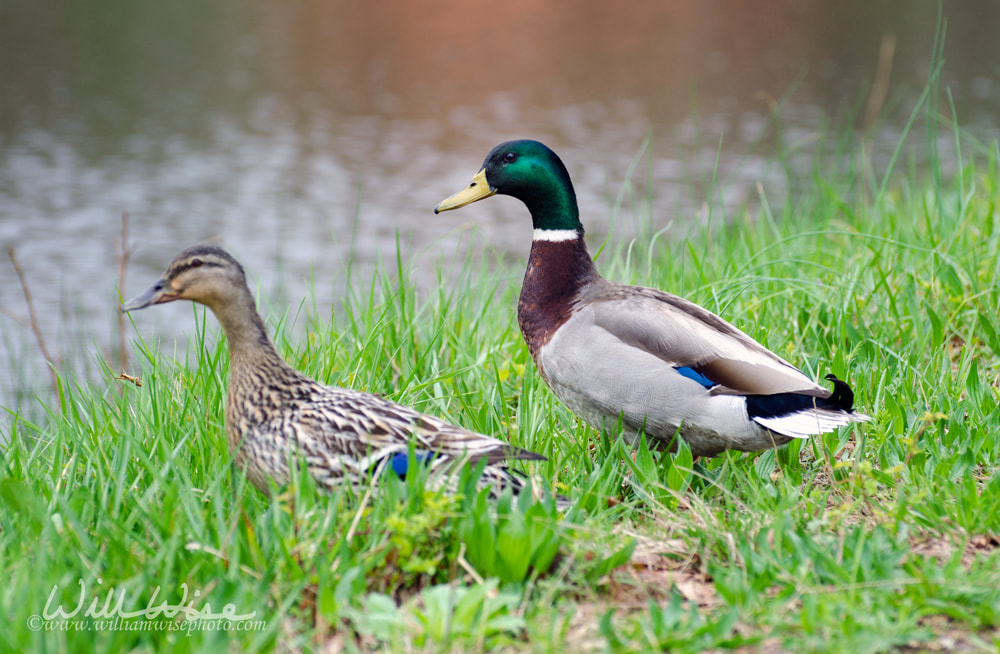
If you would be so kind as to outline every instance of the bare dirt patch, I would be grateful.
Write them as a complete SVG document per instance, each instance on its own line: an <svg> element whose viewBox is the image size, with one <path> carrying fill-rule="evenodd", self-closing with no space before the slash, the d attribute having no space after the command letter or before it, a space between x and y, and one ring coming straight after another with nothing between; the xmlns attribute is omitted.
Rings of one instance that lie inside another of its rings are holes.
<svg viewBox="0 0 1000 654"><path fill-rule="evenodd" d="M953 534L947 535L920 533L911 537L910 541L912 553L919 556L927 556L943 563L952 560L961 548L961 564L967 571L976 560L994 553L1000 550L1000 537L996 534L979 534L971 536L966 543L957 542L960 538Z"/></svg>
<svg viewBox="0 0 1000 654"><path fill-rule="evenodd" d="M689 551L682 540L657 541L651 538L632 535L640 541L629 562L611 575L612 589L610 600L616 604L640 603L645 606L650 599L667 599L674 588L687 600L705 608L715 608L720 602L711 579L703 570L698 555Z"/></svg>
<svg viewBox="0 0 1000 654"><path fill-rule="evenodd" d="M899 651L906 654L921 652L959 652L957 653L996 651L996 643L1000 636L1000 628L995 627L977 632L972 632L957 625L948 616L934 615L921 619L919 624L928 628L934 633L934 637L925 641L912 641L901 647Z"/></svg>
<svg viewBox="0 0 1000 654"><path fill-rule="evenodd" d="M710 610L721 604L711 579L702 569L700 557L689 549L681 539L656 538L631 532L626 535L639 541L630 561L604 577L604 591L592 601L582 601L574 606L572 615L568 619L565 640L574 652L606 651L606 644L600 633L600 621L610 610L618 620L648 611L650 602L666 602L676 590L685 600Z"/></svg>

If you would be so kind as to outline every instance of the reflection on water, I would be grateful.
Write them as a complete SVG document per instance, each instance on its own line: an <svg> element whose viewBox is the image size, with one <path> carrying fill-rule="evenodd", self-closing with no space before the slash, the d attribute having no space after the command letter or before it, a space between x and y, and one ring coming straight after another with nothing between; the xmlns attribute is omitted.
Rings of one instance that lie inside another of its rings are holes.
<svg viewBox="0 0 1000 654"><path fill-rule="evenodd" d="M277 312L296 305L312 285L321 314L341 292L351 244L360 276L394 255L396 231L407 252L424 252L419 269L430 284L436 262L465 247L489 244L523 258L529 237L526 214L513 200L497 200L457 214L432 215L433 206L468 180L493 144L512 137L538 137L559 151L574 176L587 227L598 233L610 229L612 203L637 155L642 159L632 180L637 196L652 200L652 222L681 236L709 201L730 211L756 199L758 182L771 199L785 196L796 169L774 155L782 147L809 156L809 144L834 121L865 101L885 35L896 37L884 118L873 131L876 163L894 146L918 92L927 81L937 15L933 3L796 0L688 3L512 0L501 4L479 0L272 3L258 0L151 3L43 0L5 5L0 34L0 242L15 247L31 286L46 338L79 374L93 379L95 350L110 352L116 340L115 243L123 210L129 213L136 250L126 291L137 292L183 247L208 238L225 244L246 264ZM1000 4L983 0L948 3L945 82L952 91L962 121L984 139L995 138L1000 100L1000 43L993 38ZM27 404L27 393L47 389L45 370L26 326L23 296L8 261L0 282L0 406ZM138 329L149 336L184 332L190 325L190 307L174 306L135 315ZM615 230L626 237L633 221L627 209ZM719 185L714 197L710 184L717 161ZM467 220L481 227L470 244Z"/></svg>

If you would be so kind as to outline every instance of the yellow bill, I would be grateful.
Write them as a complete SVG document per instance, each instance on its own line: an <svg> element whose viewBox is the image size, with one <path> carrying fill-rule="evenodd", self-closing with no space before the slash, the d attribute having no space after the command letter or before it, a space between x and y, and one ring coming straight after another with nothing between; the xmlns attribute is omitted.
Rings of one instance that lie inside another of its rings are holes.
<svg viewBox="0 0 1000 654"><path fill-rule="evenodd" d="M496 190L491 188L486 178L486 170L484 166L475 176L468 186L461 191L439 203L435 209L435 214L445 211L460 208L474 202L491 196L495 194Z"/></svg>

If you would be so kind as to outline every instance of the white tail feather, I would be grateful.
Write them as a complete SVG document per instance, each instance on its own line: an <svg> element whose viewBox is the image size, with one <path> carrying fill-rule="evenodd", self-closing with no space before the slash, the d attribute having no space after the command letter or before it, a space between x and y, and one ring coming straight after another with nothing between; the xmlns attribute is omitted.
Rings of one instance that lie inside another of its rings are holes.
<svg viewBox="0 0 1000 654"><path fill-rule="evenodd" d="M871 417L861 413L851 413L814 408L781 416L769 417L752 417L753 421L777 433L794 438L804 438L830 432L854 422L868 422Z"/></svg>

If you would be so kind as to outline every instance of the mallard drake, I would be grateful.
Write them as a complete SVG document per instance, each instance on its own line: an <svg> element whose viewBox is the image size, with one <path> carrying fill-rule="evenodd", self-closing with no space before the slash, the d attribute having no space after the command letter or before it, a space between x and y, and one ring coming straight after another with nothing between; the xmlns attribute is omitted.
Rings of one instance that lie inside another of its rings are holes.
<svg viewBox="0 0 1000 654"><path fill-rule="evenodd" d="M507 486L519 492L523 478L500 464L513 459L539 460L545 457L454 425L372 394L318 383L295 370L281 358L268 335L246 282L244 268L229 254L219 247L200 245L185 249L171 262L162 278L144 293L121 306L123 313L182 299L203 304L213 311L223 328L230 348L230 369L225 417L228 444L238 466L256 487L266 492L272 479L279 487L290 481L289 462L301 458L320 487L370 479L388 469L403 477L411 460L444 472L453 471L464 462L476 463L484 459L488 462L479 484L495 493ZM415 456L407 456L412 440Z"/></svg>
<svg viewBox="0 0 1000 654"><path fill-rule="evenodd" d="M833 390L827 389L720 317L676 295L654 289L613 283L600 276L587 249L573 185L564 164L550 148L534 140L517 140L495 146L468 187L437 205L435 212L452 210L499 193L515 197L526 205L532 217L534 234L518 306L519 327L542 378L567 407L595 428L614 428L620 418L626 437L633 443L641 430L649 437L672 443L678 433L687 441L694 455L711 456L728 449L756 452L871 418L853 410L853 392L846 383L828 374Z"/></svg>

